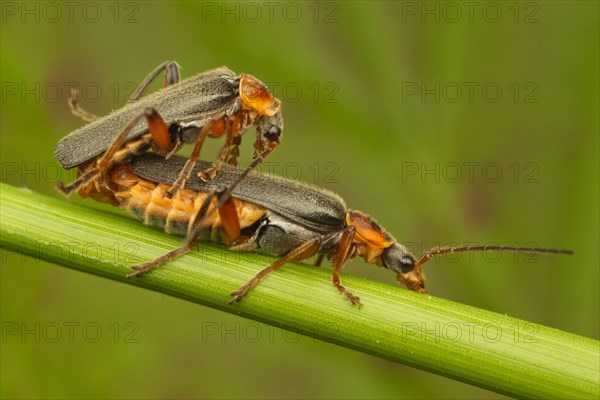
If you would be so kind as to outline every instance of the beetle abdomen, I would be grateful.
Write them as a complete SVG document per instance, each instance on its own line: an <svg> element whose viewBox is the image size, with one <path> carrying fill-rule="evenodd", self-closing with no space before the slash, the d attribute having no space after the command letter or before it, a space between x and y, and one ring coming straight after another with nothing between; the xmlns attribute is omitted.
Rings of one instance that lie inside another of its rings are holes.
<svg viewBox="0 0 600 400"><path fill-rule="evenodd" d="M260 173L251 173L233 189L233 196L244 201L262 206L317 233L324 234L336 232L345 227L346 207L344 201L334 193L313 187L297 181ZM145 153L131 161L131 168L136 174L144 179L158 182L171 183L175 182L187 159L176 155L167 160L153 153ZM196 174L211 166L208 162L199 161L186 184L186 188L198 192L208 192L212 190L218 185L228 186L237 180L241 171L224 164L219 174L212 181L204 182L197 178Z"/></svg>
<svg viewBox="0 0 600 400"><path fill-rule="evenodd" d="M159 184L142 179L135 175L127 165L115 167L110 173L111 186L116 186L115 195L118 201L118 206L141 220L146 224L163 228L168 234L186 235L190 222L202 205L208 195L206 192L198 192L188 189L179 190L176 196L170 199L165 193L171 185ZM241 228L248 227L265 215L266 211L263 207L242 200L234 199ZM203 226L207 228L211 236L206 238L215 241L220 241L220 235L215 234L221 229L220 215L216 212L209 216Z"/></svg>

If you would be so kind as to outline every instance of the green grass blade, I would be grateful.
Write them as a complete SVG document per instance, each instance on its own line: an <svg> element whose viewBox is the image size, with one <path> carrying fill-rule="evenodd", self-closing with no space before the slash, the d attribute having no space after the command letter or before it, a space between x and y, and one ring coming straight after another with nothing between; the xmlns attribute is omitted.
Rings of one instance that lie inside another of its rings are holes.
<svg viewBox="0 0 600 400"><path fill-rule="evenodd" d="M140 279L128 280L124 277L132 264L153 259L178 246L182 239L145 226L132 218L74 205L65 199L56 199L0 183L0 238L2 247L90 273L157 291L297 332L512 396L534 398L599 398L600 346L598 341L525 321L352 276L344 276L344 284L360 297L365 306L359 310L351 306L331 287L329 270L298 264L287 265L262 283L238 304L228 307L229 292L245 282L273 259L253 253L233 253L218 245L203 244L199 251L180 258Z"/></svg>

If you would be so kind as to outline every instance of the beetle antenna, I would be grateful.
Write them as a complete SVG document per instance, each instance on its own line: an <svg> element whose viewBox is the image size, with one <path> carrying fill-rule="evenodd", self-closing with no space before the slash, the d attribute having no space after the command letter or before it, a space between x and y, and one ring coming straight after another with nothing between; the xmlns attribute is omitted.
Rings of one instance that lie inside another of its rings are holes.
<svg viewBox="0 0 600 400"><path fill-rule="evenodd" d="M210 202L206 200L197 214L202 216L198 222L194 222L194 225L198 227L197 230L199 230L201 225L211 216L217 212L226 202L230 198L233 191L247 176L251 172L273 151L275 147L270 147L258 155L249 166L241 172L233 183L226 187L224 191L220 194L216 204L209 211L208 209ZM192 235L195 236L197 232Z"/></svg>
<svg viewBox="0 0 600 400"><path fill-rule="evenodd" d="M542 254L574 254L574 252L570 250L553 249L543 248L522 247L495 245L475 245L471 246L459 246L435 247L426 251L422 254L420 259L417 261L416 265L421 266L437 255L459 252L478 251L486 251L491 250L500 251L523 252Z"/></svg>

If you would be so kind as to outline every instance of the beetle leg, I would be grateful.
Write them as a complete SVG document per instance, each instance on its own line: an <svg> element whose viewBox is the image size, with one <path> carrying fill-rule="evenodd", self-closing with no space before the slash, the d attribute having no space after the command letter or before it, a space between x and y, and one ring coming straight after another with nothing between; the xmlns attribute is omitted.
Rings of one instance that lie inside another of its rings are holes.
<svg viewBox="0 0 600 400"><path fill-rule="evenodd" d="M227 195L227 198L222 206L218 208L219 217L221 221L222 231L221 235L224 241L229 247L235 240L239 238L241 231L239 218L233 197ZM224 189L222 193L217 194L217 198L224 194Z"/></svg>
<svg viewBox="0 0 600 400"><path fill-rule="evenodd" d="M166 61L154 69L142 82L136 91L132 95L128 101L128 103L132 103L137 101L141 97L143 93L159 74L164 71L165 72L163 84L163 87L167 87L177 83L180 81L179 65L174 61Z"/></svg>
<svg viewBox="0 0 600 400"><path fill-rule="evenodd" d="M255 231L251 237L244 236L240 236L237 240L232 242L229 246L229 250L236 251L253 251L257 249L257 244L258 238L264 226L266 226L268 222L266 219L261 219Z"/></svg>
<svg viewBox="0 0 600 400"><path fill-rule="evenodd" d="M227 126L226 133L227 131L226 139L225 143L220 150L219 155L217 159L212 165L212 166L203 171L198 173L198 177L205 182L212 180L221 169L222 165L226 162L229 156L230 152L233 142L234 137L240 137L236 135L236 129L237 127L235 118L229 118L227 121Z"/></svg>
<svg viewBox="0 0 600 400"><path fill-rule="evenodd" d="M241 143L241 136L235 136L233 139L229 160L226 162L230 165L237 167L238 164L237 159L239 155L239 146Z"/></svg>
<svg viewBox="0 0 600 400"><path fill-rule="evenodd" d="M185 186L185 183L189 177L194 167L199 156L200 150L202 146L204 141L210 132L212 128L212 126L216 124L214 123L208 123L204 125L198 137L196 144L190 157L180 172L178 177L166 193L171 197L175 196L178 191Z"/></svg>
<svg viewBox="0 0 600 400"><path fill-rule="evenodd" d="M175 146L172 140L167 126L160 114L154 108L146 108L144 112L133 118L130 121L119 135L118 135L98 162L97 167L98 172L102 174L106 173L112 162L117 151L123 148L129 133L142 117L145 117L148 128L152 138L151 145L155 152L164 157L172 152Z"/></svg>
<svg viewBox="0 0 600 400"><path fill-rule="evenodd" d="M262 160L269 155L272 150L268 149L262 153L243 171L239 175L235 181L228 186L220 185L209 194L196 214L188 229L188 237L196 237L198 234L204 221L210 217L215 211L219 210L230 200L232 192L239 183L244 180L251 171L255 169ZM211 202L214 197L217 197L217 201L214 207L208 212L208 208Z"/></svg>
<svg viewBox="0 0 600 400"><path fill-rule="evenodd" d="M131 267L136 271L125 276L128 278L138 277L162 265L167 262L187 253L196 247L198 235L208 217L216 210L219 212L222 228L222 236L224 241L229 244L239 237L241 231L236 207L228 186L220 185L209 193L204 200L201 206L192 218L189 224L188 231L184 244L178 248L152 261ZM216 205L208 212L209 208L214 198L218 199Z"/></svg>
<svg viewBox="0 0 600 400"><path fill-rule="evenodd" d="M208 195L190 223L186 239L182 246L164 255L153 261L145 263L141 265L132 267L136 272L127 275L127 278L138 277L155 268L192 250L197 244L197 237L204 223L212 214L225 206L231 199L231 194L234 189L272 150L268 149L259 155L238 177L230 186L220 186L216 188ZM224 227L225 233L229 235L235 235L235 231L239 228L239 219L235 228L235 222L231 221L230 211L224 210L224 216L225 224L229 227ZM215 196L217 199L216 205L209 210L209 207ZM230 236L229 239L233 241L238 237L234 238ZM318 248L311 255L315 254L318 249Z"/></svg>
<svg viewBox="0 0 600 400"><path fill-rule="evenodd" d="M79 102L79 91L74 87L70 87L70 94L68 100L68 104L70 108L72 114L79 117L85 121L92 122L99 118L99 117L87 111L80 107Z"/></svg>
<svg viewBox="0 0 600 400"><path fill-rule="evenodd" d="M148 127L152 137L152 148L156 153L165 158L168 158L177 148L177 144L172 141L168 126L158 112L152 108L146 108L145 112Z"/></svg>
<svg viewBox="0 0 600 400"><path fill-rule="evenodd" d="M192 240L186 240L183 245L150 262L145 263L140 265L136 265L131 268L135 270L135 272L126 275L126 278L130 279L136 277L138 277L160 266L189 252L196 247L197 243L197 237Z"/></svg>
<svg viewBox="0 0 600 400"><path fill-rule="evenodd" d="M191 155L180 172L178 177L167 192L170 196L174 196L180 189L184 187L198 159L204 141L209 134L212 137L220 137L226 130L227 134L226 142L220 152L219 159L210 167L205 171L199 172L198 177L205 181L212 179L220 169L222 164L226 161L228 156L234 139L239 132L242 122L241 118L228 117L230 118L221 118L208 122L203 126ZM247 169L248 172L256 167L253 162ZM273 151L269 148L261 160Z"/></svg>
<svg viewBox="0 0 600 400"><path fill-rule="evenodd" d="M319 236L308 241L291 251L284 257L276 261L272 264L259 272L245 284L231 293L232 298L228 302L230 305L240 301L243 297L261 281L263 280L273 272L285 264L290 261L301 261L312 256L318 252L322 241L322 236Z"/></svg>
<svg viewBox="0 0 600 400"><path fill-rule="evenodd" d="M220 185L209 194L196 214L188 229L188 237L197 237L204 221L210 217L215 211L220 210L229 202L232 202L232 192L239 183L244 180L251 171L255 169L262 160L269 155L272 150L268 149L262 153L243 171L239 175L235 181L228 186ZM224 215L227 224L231 223L231 228L229 233L240 230L239 223L239 218L236 222L230 221L231 216L227 216L233 212L225 210ZM213 198L218 198L215 205L209 212L208 208ZM239 232L232 237L230 234L230 239L235 246L235 239L239 238ZM237 220L237 212L235 216ZM237 228L232 225L237 225Z"/></svg>
<svg viewBox="0 0 600 400"><path fill-rule="evenodd" d="M325 253L322 253L318 255L317 260L316 260L314 265L318 267L320 267L325 256Z"/></svg>
<svg viewBox="0 0 600 400"><path fill-rule="evenodd" d="M57 182L56 186L59 191L68 196L72 191L76 190L81 186L91 180L96 179L102 174L106 172L116 152L121 148L122 148L128 134L144 115L145 114L140 114L132 119L125 127L123 130L116 138L105 153L97 162L96 167L92 168L68 185L64 186L62 182Z"/></svg>
<svg viewBox="0 0 600 400"><path fill-rule="evenodd" d="M91 180L97 179L101 175L106 173L114 160L116 153L123 148L129 133L135 126L141 118L145 117L152 137L152 147L157 153L162 155L167 154L171 151L173 146L168 129L164 121L157 111L151 108L146 108L143 113L131 119L122 131L114 140L104 154L98 160L96 166L87 171L70 184L65 186L61 182L57 182L56 188L67 196L72 192Z"/></svg>
<svg viewBox="0 0 600 400"><path fill-rule="evenodd" d="M353 305L360 307L363 306L358 296L354 295L343 286L340 277L340 272L346 263L354 254L354 250L352 245L355 233L355 227L351 226L345 229L342 235L336 251L333 257L333 266L332 283L344 297L346 299Z"/></svg>
<svg viewBox="0 0 600 400"><path fill-rule="evenodd" d="M55 185L56 189L64 195L67 196L73 191L78 189L85 183L92 180L97 179L100 175L96 167L92 169L87 171L83 174L79 176L76 180L65 186L62 181L57 181Z"/></svg>
<svg viewBox="0 0 600 400"><path fill-rule="evenodd" d="M125 276L129 278L139 277L144 274L178 257L187 253L196 247L198 241L197 239L199 231L202 227L202 225L212 213L208 213L208 208L215 197L222 196L227 192L221 187L219 187L210 192L206 197L201 206L191 220L189 224L187 236L182 246L165 254L155 260L131 267L136 271ZM226 200L222 202L225 204Z"/></svg>

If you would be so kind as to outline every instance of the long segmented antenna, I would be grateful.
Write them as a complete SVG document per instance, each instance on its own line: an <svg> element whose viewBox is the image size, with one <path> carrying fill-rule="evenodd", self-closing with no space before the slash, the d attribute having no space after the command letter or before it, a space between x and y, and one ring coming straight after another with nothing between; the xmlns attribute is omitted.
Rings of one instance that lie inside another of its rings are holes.
<svg viewBox="0 0 600 400"><path fill-rule="evenodd" d="M496 245L476 245L472 246L461 246L435 247L426 251L416 263L416 266L421 266L437 255L459 252L496 250L497 251L526 252L544 254L574 254L574 252L570 250L553 249L543 248L520 247Z"/></svg>

